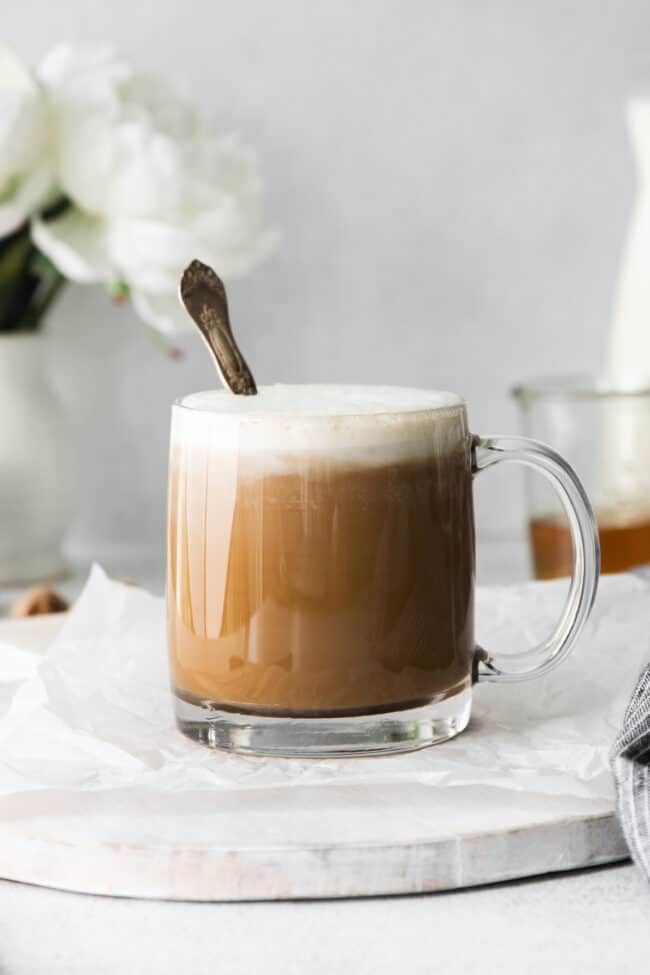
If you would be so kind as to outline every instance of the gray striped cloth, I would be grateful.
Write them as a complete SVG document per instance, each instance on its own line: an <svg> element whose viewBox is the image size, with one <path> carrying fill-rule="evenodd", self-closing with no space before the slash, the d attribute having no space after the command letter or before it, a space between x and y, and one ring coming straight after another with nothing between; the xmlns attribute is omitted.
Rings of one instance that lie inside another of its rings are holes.
<svg viewBox="0 0 650 975"><path fill-rule="evenodd" d="M622 731L615 743L612 753L612 764L616 783L618 812L622 828L633 859L643 871L647 879L650 880L650 664L642 673L626 711Z"/></svg>

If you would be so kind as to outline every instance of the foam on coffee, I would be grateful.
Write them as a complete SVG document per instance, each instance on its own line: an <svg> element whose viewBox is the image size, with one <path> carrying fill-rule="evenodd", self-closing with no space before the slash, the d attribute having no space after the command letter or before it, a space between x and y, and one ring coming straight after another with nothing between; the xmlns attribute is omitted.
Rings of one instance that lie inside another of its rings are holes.
<svg viewBox="0 0 650 975"><path fill-rule="evenodd" d="M462 399L455 393L389 386L335 385L297 385L276 384L259 387L257 396L234 396L226 390L209 390L188 395L180 401L181 405L191 409L220 414L225 413L256 418L291 415L318 416L374 415L383 413L412 412L443 408L460 404Z"/></svg>
<svg viewBox="0 0 650 975"><path fill-rule="evenodd" d="M355 463L384 464L446 451L446 443L457 444L459 423L466 422L463 399L453 393L396 387L293 385L261 386L256 396L234 396L226 390L213 390L191 394L178 401L172 436L172 448L199 446L212 452L254 452L264 457L267 464L271 455L290 463L290 454L323 453L333 459L353 451ZM432 411L437 414L432 425Z"/></svg>

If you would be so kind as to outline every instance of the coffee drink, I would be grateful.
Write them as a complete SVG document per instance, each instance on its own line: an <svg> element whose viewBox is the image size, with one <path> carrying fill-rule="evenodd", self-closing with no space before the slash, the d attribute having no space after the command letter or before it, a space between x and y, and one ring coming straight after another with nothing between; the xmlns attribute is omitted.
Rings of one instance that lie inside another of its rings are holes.
<svg viewBox="0 0 650 975"><path fill-rule="evenodd" d="M606 573L620 572L650 562L650 509L646 506L622 505L616 508L595 510L600 537L601 559L601 572ZM548 579L570 575L572 568L572 544L570 531L566 518L554 514L536 517L530 521L530 534L535 576L540 579Z"/></svg>
<svg viewBox="0 0 650 975"><path fill-rule="evenodd" d="M168 580L168 635L172 677L177 697L197 706L259 715L301 717L333 717L398 711L449 698L469 688L473 649L473 605L474 546L469 438L464 403L454 394L376 387L263 386L257 396L238 397L219 391L190 395L174 408L170 458Z"/></svg>

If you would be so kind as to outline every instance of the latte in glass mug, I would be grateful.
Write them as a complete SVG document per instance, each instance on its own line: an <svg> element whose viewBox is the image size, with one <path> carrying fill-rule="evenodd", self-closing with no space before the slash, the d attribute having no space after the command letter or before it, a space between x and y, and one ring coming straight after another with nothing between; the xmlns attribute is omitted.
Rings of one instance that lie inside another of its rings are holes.
<svg viewBox="0 0 650 975"><path fill-rule="evenodd" d="M448 738L462 730L469 719L472 681L482 667L487 678L514 679L475 645L473 611L474 567L473 474L498 458L496 447L469 434L465 402L456 394L388 386L263 386L256 396L235 396L224 390L188 395L173 407L170 456L167 605L170 666L179 727L192 738L220 747L268 754L331 755L405 750ZM546 451L543 458L556 480L569 479L581 522L576 536L594 549L590 510L572 471ZM583 579L578 628L598 572L591 564ZM553 653L560 657L578 633L574 630ZM532 459L513 457L541 467L537 444Z"/></svg>

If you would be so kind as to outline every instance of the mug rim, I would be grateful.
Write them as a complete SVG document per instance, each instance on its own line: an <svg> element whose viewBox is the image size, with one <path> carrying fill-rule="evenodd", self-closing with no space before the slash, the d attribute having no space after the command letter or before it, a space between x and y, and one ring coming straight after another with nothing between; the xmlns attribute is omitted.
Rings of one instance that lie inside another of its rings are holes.
<svg viewBox="0 0 650 975"><path fill-rule="evenodd" d="M261 385L258 389L262 390L277 386L284 386L299 389L355 391L364 390L397 390L430 396L437 395L448 397L451 401L440 404L411 408L401 405L391 409L362 410L339 412L327 411L302 412L298 409L237 411L228 409L216 410L208 407L187 403L188 398L202 396L206 394L216 393L226 398L240 399L225 389L200 390L177 397L172 404L172 409L178 409L191 414L227 418L237 417L245 421L263 421L284 420L294 418L309 422L335 419L376 418L395 416L416 416L467 408L467 403L464 397L452 391L419 387L401 386L396 384L330 383L278 383Z"/></svg>

